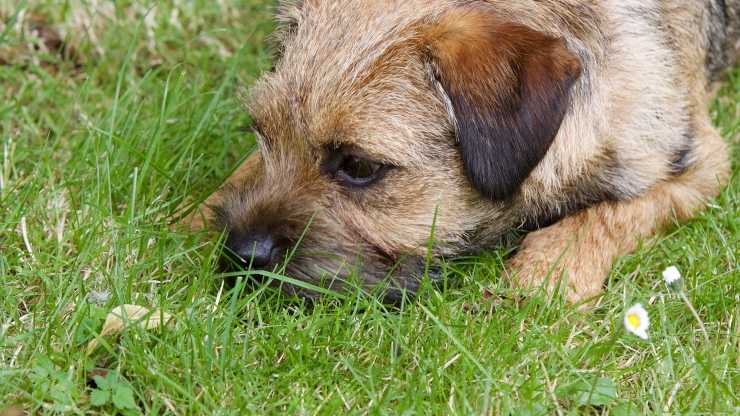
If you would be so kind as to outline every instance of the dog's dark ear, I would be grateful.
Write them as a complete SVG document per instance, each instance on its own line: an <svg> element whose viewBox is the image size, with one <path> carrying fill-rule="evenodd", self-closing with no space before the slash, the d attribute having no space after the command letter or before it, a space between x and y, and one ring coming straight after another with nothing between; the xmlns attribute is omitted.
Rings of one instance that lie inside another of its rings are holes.
<svg viewBox="0 0 740 416"><path fill-rule="evenodd" d="M462 7L447 13L424 30L423 41L432 74L446 94L462 157L466 175L477 190L487 197L497 200L504 199L515 193L522 183L545 155L558 132L569 105L571 88L581 75L580 61L566 46L562 39L555 38L521 25L504 22L495 16L490 6Z"/></svg>

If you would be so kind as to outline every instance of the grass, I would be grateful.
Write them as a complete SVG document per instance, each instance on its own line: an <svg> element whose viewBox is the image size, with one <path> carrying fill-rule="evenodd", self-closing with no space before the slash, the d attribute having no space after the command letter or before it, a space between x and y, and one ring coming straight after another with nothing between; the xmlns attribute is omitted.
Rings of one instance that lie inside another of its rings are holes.
<svg viewBox="0 0 740 416"><path fill-rule="evenodd" d="M189 197L208 194L229 174L253 143L248 118L236 99L239 86L247 86L271 64L265 38L271 29L269 0L165 2L146 5L132 1L0 1L0 168L0 412L95 414L337 414L652 414L736 414L740 409L740 273L738 269L740 126L740 70L722 87L711 113L732 147L735 174L731 185L705 212L619 261L607 283L607 294L595 309L581 313L559 302L536 297L523 303L500 277L504 250L447 265L448 288L426 288L418 300L389 311L368 297L354 296L342 301L328 297L311 307L270 290L245 291L243 283L227 291L214 267L218 246L197 236L171 231L166 224ZM147 331L134 326L120 336L102 339L100 348L87 355L85 346L99 334L108 311L121 304L136 304L173 314L173 324ZM652 316L651 339L645 342L623 331L622 312L636 301L644 304ZM707 329L708 342L679 296L665 288L659 272L676 264L684 274L684 289ZM490 289L494 299L475 312L483 287Z"/></svg>

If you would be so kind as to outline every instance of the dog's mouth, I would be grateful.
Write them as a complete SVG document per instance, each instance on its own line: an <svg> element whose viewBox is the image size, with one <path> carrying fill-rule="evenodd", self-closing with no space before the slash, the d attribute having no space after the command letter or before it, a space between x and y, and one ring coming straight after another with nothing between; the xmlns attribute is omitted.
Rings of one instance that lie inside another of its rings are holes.
<svg viewBox="0 0 740 416"><path fill-rule="evenodd" d="M246 263L222 262L222 270L232 272L227 274L229 282L232 286L240 272L245 272L251 286L260 286L265 285L280 289L288 295L301 297L311 301L317 300L323 296L343 298L353 294L371 295L386 305L398 305L416 296L422 283L426 280L433 284L442 280L444 275L442 267L437 259L415 256L407 256L389 265L375 261L359 261L353 264L337 256L319 256L314 254L298 253L292 258L286 258L282 263L269 270L260 270L250 267Z"/></svg>
<svg viewBox="0 0 740 416"><path fill-rule="evenodd" d="M434 283L443 279L443 269L436 260L415 256L408 256L391 264L381 264L365 261L361 261L352 265L345 261L337 263L322 264L316 257L297 259L298 261L288 263L283 273L287 276L308 283L320 289L319 291L282 282L282 288L289 293L313 299L320 297L327 290L344 296L359 293L372 296L386 304L393 305L399 305L406 299L411 299L416 296L422 283L426 280Z"/></svg>

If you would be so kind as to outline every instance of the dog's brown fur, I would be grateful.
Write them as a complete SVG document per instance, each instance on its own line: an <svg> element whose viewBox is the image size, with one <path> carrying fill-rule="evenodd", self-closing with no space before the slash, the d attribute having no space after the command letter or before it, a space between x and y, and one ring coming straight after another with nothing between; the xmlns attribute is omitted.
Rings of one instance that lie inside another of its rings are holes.
<svg viewBox="0 0 740 416"><path fill-rule="evenodd" d="M281 6L277 66L254 86L249 102L260 147L189 220L197 228L209 221L237 236L266 231L287 246L300 243L285 272L293 277L336 288L354 270L368 288L387 280L393 289L415 290L433 229L435 256L451 257L490 248L512 229L533 229L509 264L514 283L530 286L565 278L568 299L578 301L598 294L615 258L628 252L674 218L689 219L727 180L729 169L726 146L708 117L708 85L737 57L740 0L518 0L305 0L285 3ZM365 188L346 186L330 164L350 154L390 166L380 180Z"/></svg>

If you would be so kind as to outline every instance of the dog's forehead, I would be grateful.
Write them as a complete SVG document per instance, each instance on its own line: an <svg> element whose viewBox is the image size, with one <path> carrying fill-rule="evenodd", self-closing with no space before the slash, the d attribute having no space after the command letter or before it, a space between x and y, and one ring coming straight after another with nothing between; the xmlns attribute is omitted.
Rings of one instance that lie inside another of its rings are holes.
<svg viewBox="0 0 740 416"><path fill-rule="evenodd" d="M402 93L384 95L384 91L374 91L374 95L361 98L343 97L329 97L308 105L309 98L292 89L267 89L255 94L263 99L255 99L251 105L253 121L263 140L268 143L264 150L276 149L285 157L294 152L319 154L326 146L351 145L363 150L365 154L379 160L399 165L422 164L424 155L448 145L452 145L453 140L438 140L449 135L452 129L447 121L442 104L435 101L427 85L414 85L410 81L406 87L395 85Z"/></svg>
<svg viewBox="0 0 740 416"><path fill-rule="evenodd" d="M433 91L429 82L425 77L423 64L419 62L407 62L411 69L400 69L406 76L402 77L388 77L363 90L339 91L332 93L318 92L314 90L293 88L278 74L273 74L260 81L254 92L250 105L253 120L263 140L275 146L266 146L267 150L280 148L280 154L286 155L293 152L317 154L328 145L352 145L363 150L365 154L378 160L400 165L425 164L425 155L438 154L455 143L451 138L453 128L448 118L443 103ZM412 72L418 76L407 76Z"/></svg>
<svg viewBox="0 0 740 416"><path fill-rule="evenodd" d="M274 140L317 147L332 143L359 143L370 153L389 160L394 153L409 160L404 153L418 154L418 150L408 148L408 136L421 134L429 136L440 133L425 131L434 127L428 124L432 110L429 105L429 88L420 62L409 59L408 51L399 46L415 35L411 28L431 14L438 12L441 1L392 0L366 1L343 0L339 1L305 1L300 12L301 19L293 34L285 40L283 54L273 73L266 75L253 88L249 104L255 122L265 135ZM408 106L416 104L420 110L411 113Z"/></svg>
<svg viewBox="0 0 740 416"><path fill-rule="evenodd" d="M302 45L315 48L316 55L348 55L346 51L357 51L353 48L362 48L384 42L384 37L388 35L394 37L402 30L421 18L438 13L461 0L304 0L289 13L293 17L287 20L292 23L293 36L286 37L288 48L298 48ZM331 49L320 50L323 46Z"/></svg>

